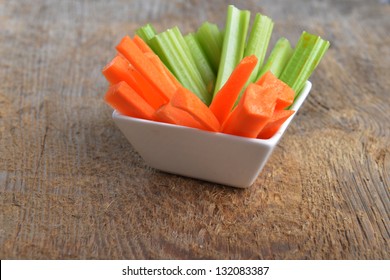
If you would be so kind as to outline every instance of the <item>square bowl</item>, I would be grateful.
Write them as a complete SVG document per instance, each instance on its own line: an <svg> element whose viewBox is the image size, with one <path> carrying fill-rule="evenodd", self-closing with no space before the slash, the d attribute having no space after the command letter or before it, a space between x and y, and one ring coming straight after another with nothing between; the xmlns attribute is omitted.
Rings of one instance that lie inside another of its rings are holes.
<svg viewBox="0 0 390 280"><path fill-rule="evenodd" d="M283 124L274 136L267 140L249 138L201 130L197 129L124 116L115 111L112 116L116 124L134 148L149 166L162 171L235 187L246 188L252 185L266 163L269 157L309 93L312 85L308 80L303 89L291 107L295 111Z"/></svg>

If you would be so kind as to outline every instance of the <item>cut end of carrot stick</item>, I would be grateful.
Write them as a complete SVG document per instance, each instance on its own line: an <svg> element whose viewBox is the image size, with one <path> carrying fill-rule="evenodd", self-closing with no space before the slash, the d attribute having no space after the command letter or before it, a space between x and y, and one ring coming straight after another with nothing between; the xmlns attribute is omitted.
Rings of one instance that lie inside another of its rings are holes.
<svg viewBox="0 0 390 280"><path fill-rule="evenodd" d="M278 96L277 100L276 101L276 106L275 110L280 110L284 109L288 107L293 103L295 94L292 88L290 87L285 83L276 77L271 71L268 71L255 83L264 87L272 87L277 92Z"/></svg>
<svg viewBox="0 0 390 280"><path fill-rule="evenodd" d="M124 57L120 55L116 55L102 70L102 73L110 84L114 84L119 82L125 79L127 75L127 71L129 63L128 62Z"/></svg>
<svg viewBox="0 0 390 280"><path fill-rule="evenodd" d="M277 98L275 110L282 110L286 108L287 108L293 104L294 100L295 93L294 93L293 89L286 84L284 84L281 80L281 83L283 83L281 91L278 92L278 98Z"/></svg>
<svg viewBox="0 0 390 280"><path fill-rule="evenodd" d="M250 84L247 88L243 96L242 100L239 104L248 114L253 115L260 115L268 117L271 117L274 111L276 103L277 98L277 94L273 88L264 87L254 84Z"/></svg>
<svg viewBox="0 0 390 280"><path fill-rule="evenodd" d="M178 89L172 98L171 101L172 106L176 107L183 110L187 112L204 127L205 130L217 132L220 128L220 124L214 115L208 107L193 93L187 89L182 87Z"/></svg>
<svg viewBox="0 0 390 280"><path fill-rule="evenodd" d="M268 139L274 136L281 126L295 111L291 110L276 110L270 120L266 125L260 132L257 137L257 138L262 139Z"/></svg>
<svg viewBox="0 0 390 280"><path fill-rule="evenodd" d="M266 84L273 84L278 82L278 78L270 71L267 71L264 75L260 76L262 77L255 83L262 86Z"/></svg>
<svg viewBox="0 0 390 280"><path fill-rule="evenodd" d="M250 84L245 91L237 106L229 116L229 117L223 125L222 130L223 133L252 138L256 138L259 133L267 123L271 117L274 111L276 100L276 94L269 88L265 88L255 84Z"/></svg>
<svg viewBox="0 0 390 280"><path fill-rule="evenodd" d="M114 85L110 86L108 90L105 95L105 101L113 108L120 112L122 115L151 120L155 119L154 118L154 109L142 98L125 82L122 81Z"/></svg>

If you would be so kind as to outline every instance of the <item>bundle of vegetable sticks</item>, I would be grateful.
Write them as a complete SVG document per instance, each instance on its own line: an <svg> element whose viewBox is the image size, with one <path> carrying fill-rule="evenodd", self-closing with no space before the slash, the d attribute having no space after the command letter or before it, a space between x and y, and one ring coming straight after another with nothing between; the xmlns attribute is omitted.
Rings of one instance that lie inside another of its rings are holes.
<svg viewBox="0 0 390 280"><path fill-rule="evenodd" d="M134 37L125 36L115 48L118 52L114 59L105 66L102 72L110 84L109 88L105 96L105 102L124 115L154 121L195 128L213 132L220 132L244 137L266 139L272 137L280 127L294 112L289 109L329 47L329 42L313 34L303 32L294 49L286 38L279 38L265 61L274 23L268 16L257 13L249 33L250 12L228 5L225 28L221 29L215 24L205 22L193 33L183 35L177 26L158 34L152 25L148 24L138 29Z"/></svg>

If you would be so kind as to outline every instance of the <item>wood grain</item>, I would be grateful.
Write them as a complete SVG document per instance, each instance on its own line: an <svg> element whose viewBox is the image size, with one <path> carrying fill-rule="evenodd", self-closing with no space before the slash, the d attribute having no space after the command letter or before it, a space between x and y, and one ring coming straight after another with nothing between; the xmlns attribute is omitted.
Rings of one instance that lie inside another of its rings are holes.
<svg viewBox="0 0 390 280"><path fill-rule="evenodd" d="M390 62L390 6L384 1L180 1L54 1L0 1L0 72L0 259L389 259L390 214L390 124L389 82ZM228 2L244 8L265 13L275 20L272 44L282 35L295 42L303 30L314 32L330 40L332 47L311 79L314 89L254 185L245 191L159 172L148 167L114 125L110 117L111 111L101 100L107 85L100 72L105 63L115 54L114 46L124 34L132 34L136 27L151 21L160 31L177 24L185 32L192 31L205 19L223 25Z"/></svg>

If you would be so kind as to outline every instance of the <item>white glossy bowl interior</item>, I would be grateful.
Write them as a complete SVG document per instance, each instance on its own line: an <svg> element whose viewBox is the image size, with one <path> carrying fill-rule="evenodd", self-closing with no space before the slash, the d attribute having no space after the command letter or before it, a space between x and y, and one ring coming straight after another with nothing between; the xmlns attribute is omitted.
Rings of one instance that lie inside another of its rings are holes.
<svg viewBox="0 0 390 280"><path fill-rule="evenodd" d="M116 124L134 148L151 167L167 172L240 188L245 188L251 186L263 168L270 155L309 93L312 85L309 80L291 108L295 113L289 117L272 138L266 140L258 139L253 139L219 133L213 133L196 129L124 116L115 111L112 116Z"/></svg>

